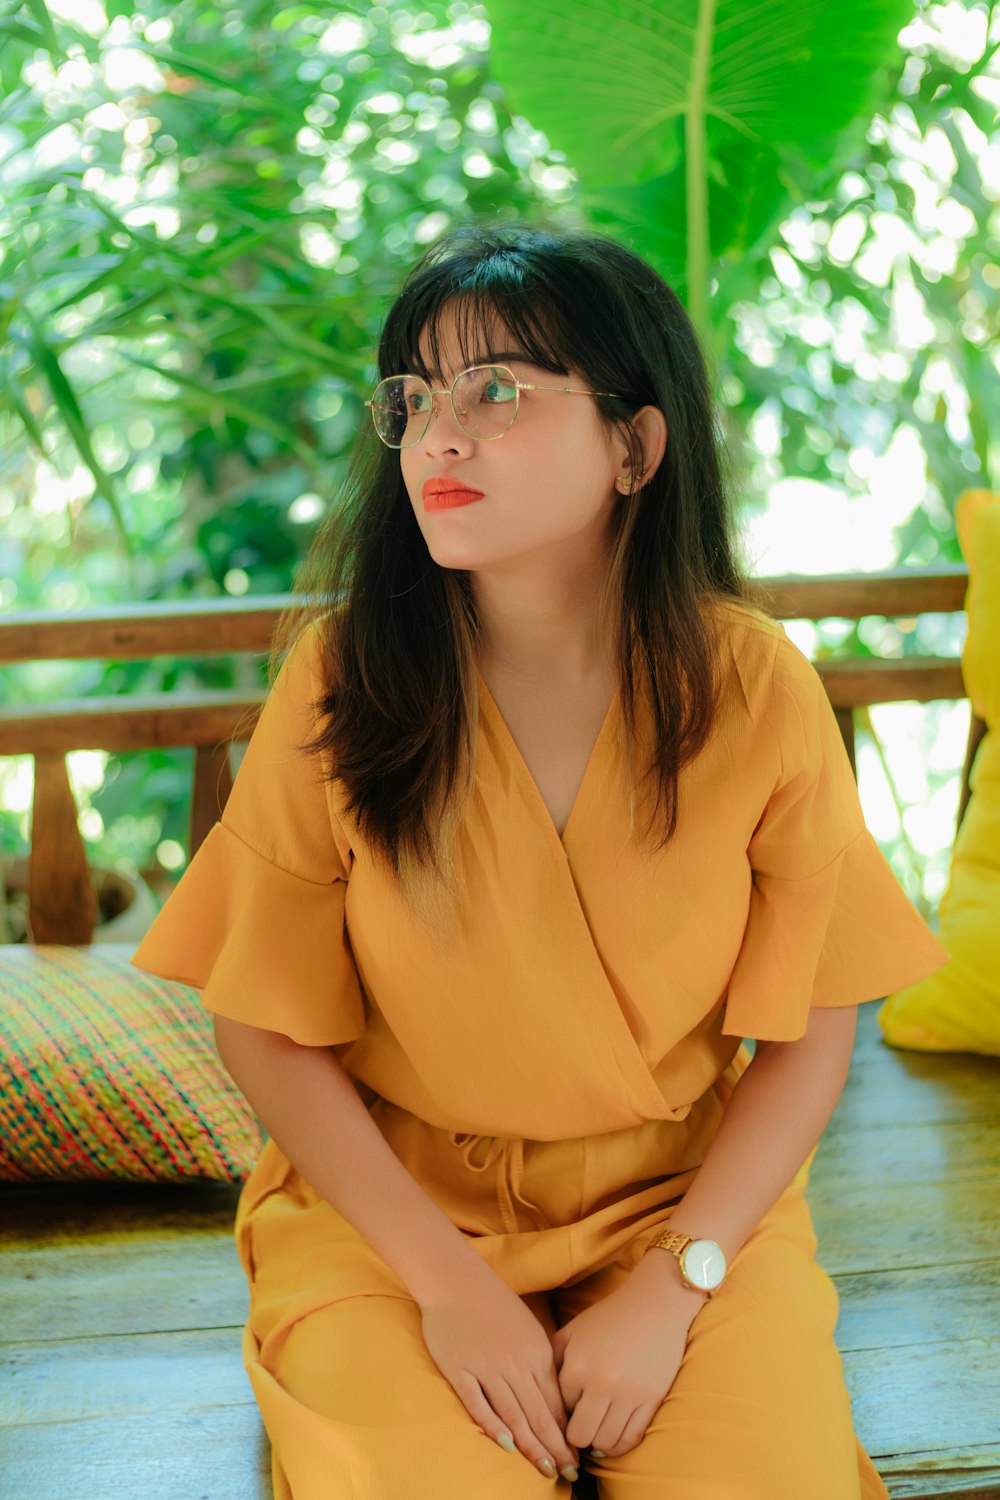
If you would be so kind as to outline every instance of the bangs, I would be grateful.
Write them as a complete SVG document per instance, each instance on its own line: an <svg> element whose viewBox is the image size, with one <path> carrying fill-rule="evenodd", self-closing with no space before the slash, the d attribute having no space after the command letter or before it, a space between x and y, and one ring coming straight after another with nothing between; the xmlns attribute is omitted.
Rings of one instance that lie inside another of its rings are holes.
<svg viewBox="0 0 1000 1500"><path fill-rule="evenodd" d="M526 301L522 291L499 285L467 292L447 286L434 288L432 295L422 300L403 298L391 327L387 323L382 351L382 376L414 372L430 382L441 374L440 330L446 311L455 313L455 329L463 368L483 362L485 356L519 348L521 358L548 371L565 376L570 372L565 350L555 347L561 329L549 329L553 319L553 307L547 306L547 317L544 321L538 306ZM420 339L425 334L431 357L429 366L420 355Z"/></svg>

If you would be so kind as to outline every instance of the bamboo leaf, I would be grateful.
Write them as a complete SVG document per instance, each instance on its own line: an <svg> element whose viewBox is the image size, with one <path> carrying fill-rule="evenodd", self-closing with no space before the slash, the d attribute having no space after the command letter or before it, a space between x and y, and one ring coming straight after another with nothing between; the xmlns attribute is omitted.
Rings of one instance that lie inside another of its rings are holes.
<svg viewBox="0 0 1000 1500"><path fill-rule="evenodd" d="M34 444L42 457L47 458L48 454L44 444L44 438L15 374L5 365L3 369L4 389L10 404L20 419L29 438Z"/></svg>
<svg viewBox="0 0 1000 1500"><path fill-rule="evenodd" d="M191 278L180 278L178 284L189 290L196 292L199 298L255 318L273 334L277 341L286 347L311 355L325 365L339 368L339 360L330 347L282 321L261 298L248 296L239 302Z"/></svg>
<svg viewBox="0 0 1000 1500"><path fill-rule="evenodd" d="M156 63L171 69L180 74L186 73L227 91L233 92L264 111L268 116L272 115L299 123L299 116L282 102L276 94L263 95L245 84L241 79L228 77L209 67L190 55L159 47L145 47L144 52Z"/></svg>
<svg viewBox="0 0 1000 1500"><path fill-rule="evenodd" d="M205 407L218 407L250 427L265 431L295 452L310 468L315 464L317 456L315 450L301 440L291 428L246 405L219 388L206 385L205 380L198 380L172 368L161 368L152 361L120 350L120 354L131 364L154 372L163 378L174 382L190 394L189 404Z"/></svg>
<svg viewBox="0 0 1000 1500"><path fill-rule="evenodd" d="M21 311L29 330L27 338L20 340L30 351L39 370L44 374L53 399L68 433L94 479L96 489L109 504L127 552L131 558L133 549L111 478L100 463L94 452L80 405L52 347L30 309L22 304Z"/></svg>
<svg viewBox="0 0 1000 1500"><path fill-rule="evenodd" d="M63 59L66 55L60 43L47 7L43 0L25 0L27 7L31 12L35 23L38 27L43 37L43 44L48 51L59 59Z"/></svg>
<svg viewBox="0 0 1000 1500"><path fill-rule="evenodd" d="M36 23L29 18L18 18L7 16L0 18L0 47L2 47L7 39L15 40L33 48L44 44L42 30Z"/></svg>

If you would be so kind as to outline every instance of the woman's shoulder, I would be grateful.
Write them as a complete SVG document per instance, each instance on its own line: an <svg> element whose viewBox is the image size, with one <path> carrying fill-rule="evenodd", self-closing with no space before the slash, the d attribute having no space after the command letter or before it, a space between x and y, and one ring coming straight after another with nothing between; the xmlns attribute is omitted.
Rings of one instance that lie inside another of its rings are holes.
<svg viewBox="0 0 1000 1500"><path fill-rule="evenodd" d="M283 689L302 692L307 684L328 692L336 678L336 666L338 659L338 632L343 612L342 608L328 607L300 613L294 621L281 626L277 650L278 666L274 681L276 687L280 681Z"/></svg>
<svg viewBox="0 0 1000 1500"><path fill-rule="evenodd" d="M721 688L724 697L732 695L754 719L765 710L771 695L776 662L783 644L790 644L781 623L753 603L735 598L718 597L711 599L707 615L714 629L714 640L720 663Z"/></svg>
<svg viewBox="0 0 1000 1500"><path fill-rule="evenodd" d="M741 644L756 642L759 646L765 641L775 641L786 636L779 621L751 601L727 596L713 596L708 601L708 610L718 621L722 629L732 637L738 638Z"/></svg>
<svg viewBox="0 0 1000 1500"><path fill-rule="evenodd" d="M788 634L782 623L751 603L727 599L718 602L717 618L720 624L720 652L724 662L723 676L733 686L738 683L735 701L742 702L751 720L772 722L814 716L827 701L826 689L817 667Z"/></svg>

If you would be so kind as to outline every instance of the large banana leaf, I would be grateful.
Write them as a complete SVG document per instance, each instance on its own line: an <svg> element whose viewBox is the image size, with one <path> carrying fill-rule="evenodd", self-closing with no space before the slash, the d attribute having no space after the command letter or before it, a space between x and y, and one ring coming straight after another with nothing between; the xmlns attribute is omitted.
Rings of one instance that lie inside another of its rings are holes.
<svg viewBox="0 0 1000 1500"><path fill-rule="evenodd" d="M828 180L838 133L870 117L886 67L898 61L897 33L914 13L911 0L671 0L488 0L492 71L506 89L510 105L541 129L577 172L591 216L611 231L617 229L680 290L699 329L707 334L709 280L717 261L752 251L794 202L796 175Z"/></svg>

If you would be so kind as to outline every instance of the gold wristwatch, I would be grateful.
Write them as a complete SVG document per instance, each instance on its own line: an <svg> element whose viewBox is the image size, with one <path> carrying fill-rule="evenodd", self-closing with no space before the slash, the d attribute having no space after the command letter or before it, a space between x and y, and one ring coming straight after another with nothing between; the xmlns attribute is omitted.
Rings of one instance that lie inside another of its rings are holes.
<svg viewBox="0 0 1000 1500"><path fill-rule="evenodd" d="M727 1265L725 1255L720 1245L712 1239L697 1238L666 1228L647 1247L647 1251L657 1248L669 1251L677 1258L685 1285L711 1297L724 1282L727 1272Z"/></svg>

